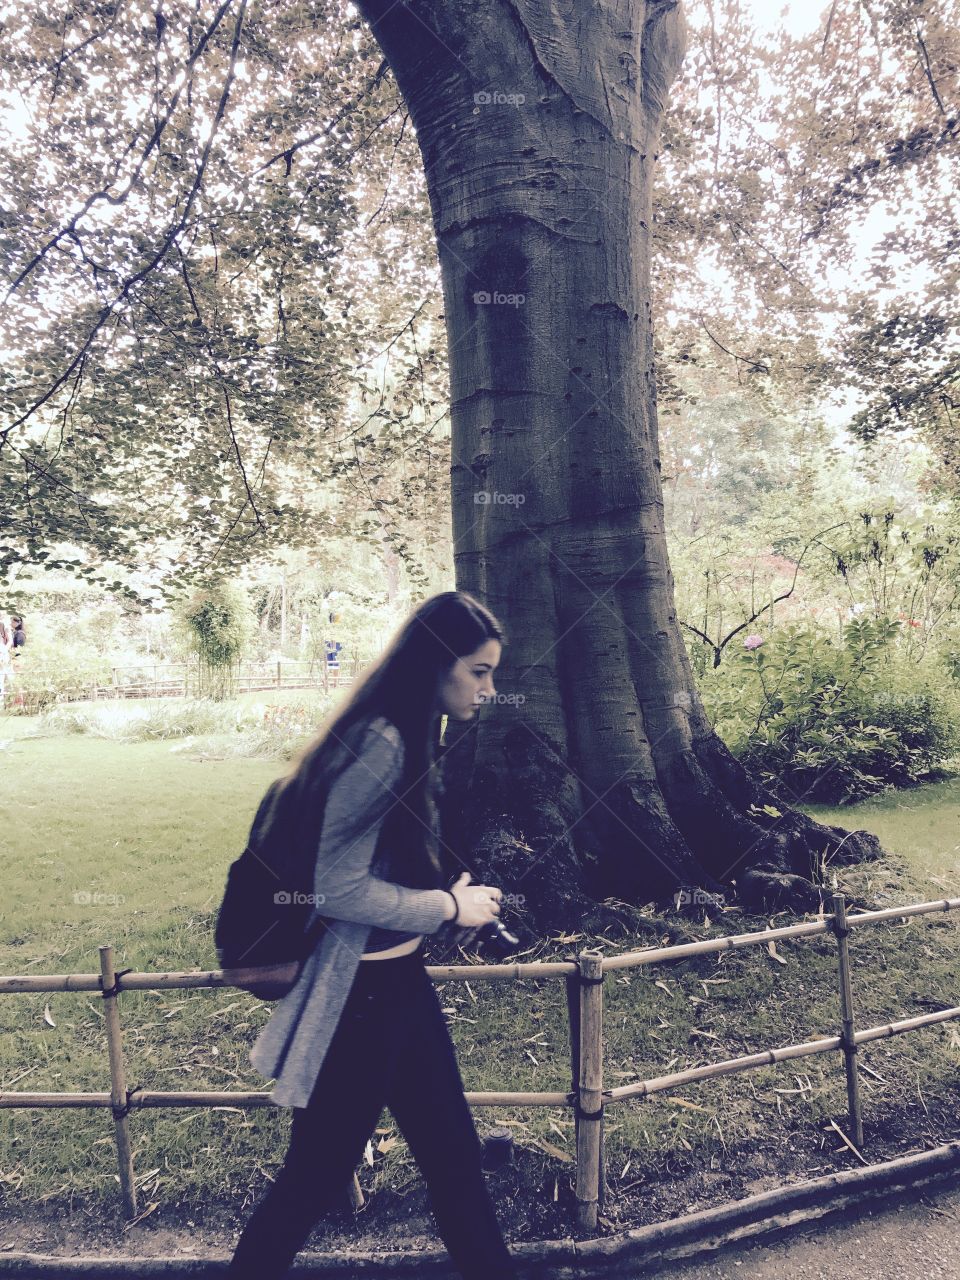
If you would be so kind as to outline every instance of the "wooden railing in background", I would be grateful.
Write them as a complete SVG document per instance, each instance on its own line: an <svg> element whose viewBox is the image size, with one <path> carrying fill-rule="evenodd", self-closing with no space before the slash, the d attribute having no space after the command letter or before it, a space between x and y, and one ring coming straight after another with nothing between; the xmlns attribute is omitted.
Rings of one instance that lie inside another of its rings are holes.
<svg viewBox="0 0 960 1280"><path fill-rule="evenodd" d="M26 696L42 702L44 709L51 704L121 699L196 697L199 687L197 663L158 663L111 667L109 679L104 672L78 672L67 675L60 669L37 663L24 670L30 681ZM234 688L237 693L269 691L275 689L327 691L351 684L367 664L355 657L344 657L338 667L332 667L323 660L279 660L257 663L241 663L236 673ZM50 696L38 699L44 680L48 680ZM13 695L17 688L15 684L10 686Z"/></svg>

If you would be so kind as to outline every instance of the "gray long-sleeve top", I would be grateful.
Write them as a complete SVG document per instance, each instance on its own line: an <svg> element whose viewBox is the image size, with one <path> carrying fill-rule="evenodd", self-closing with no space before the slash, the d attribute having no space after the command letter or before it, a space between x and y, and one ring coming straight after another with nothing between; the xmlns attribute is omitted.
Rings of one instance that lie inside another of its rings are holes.
<svg viewBox="0 0 960 1280"><path fill-rule="evenodd" d="M372 925L424 934L437 931L448 916L449 896L443 889L418 890L384 881L370 872L383 815L358 828L357 814L384 814L384 800L392 795L403 771L403 742L397 727L382 717L372 721L362 740L355 760L339 774L329 789L319 843L314 888L319 900L314 912L328 920L326 928L290 992L279 1001L252 1048L249 1059L260 1073L275 1080L270 1099L280 1106L306 1107L351 986Z"/></svg>

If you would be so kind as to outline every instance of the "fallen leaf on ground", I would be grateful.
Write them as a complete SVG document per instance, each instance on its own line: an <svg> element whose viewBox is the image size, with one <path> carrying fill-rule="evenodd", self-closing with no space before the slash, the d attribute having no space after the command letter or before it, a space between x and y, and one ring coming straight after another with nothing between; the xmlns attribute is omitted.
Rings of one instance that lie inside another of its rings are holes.
<svg viewBox="0 0 960 1280"><path fill-rule="evenodd" d="M570 1154L562 1150L546 1140L541 1138L537 1138L531 1140L548 1154L566 1162L572 1162L573 1158Z"/></svg>
<svg viewBox="0 0 960 1280"><path fill-rule="evenodd" d="M712 1115L714 1113L713 1109L704 1107L700 1105L679 1097L673 1096L668 1096L667 1100L675 1105L692 1110Z"/></svg>

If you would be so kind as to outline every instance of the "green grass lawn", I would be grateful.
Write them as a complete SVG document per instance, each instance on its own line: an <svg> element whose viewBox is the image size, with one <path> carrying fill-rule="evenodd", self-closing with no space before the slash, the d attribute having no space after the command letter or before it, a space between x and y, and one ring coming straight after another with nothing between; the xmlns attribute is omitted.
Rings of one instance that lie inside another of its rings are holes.
<svg viewBox="0 0 960 1280"><path fill-rule="evenodd" d="M944 880L943 888L951 890L947 896L960 896L960 778L932 784L910 790L895 791L866 800L853 808L810 807L809 811L814 817L843 826L859 825L875 833L886 848L901 855L922 883L939 884L938 876ZM943 896L935 892L930 897Z"/></svg>
<svg viewBox="0 0 960 1280"><path fill-rule="evenodd" d="M228 864L238 852L263 787L284 767L274 760L201 758L166 741L125 744L83 736L24 738L22 720L0 719L4 894L0 900L0 974L96 972L99 944L114 944L118 969L215 968L212 927ZM761 948L610 975L605 985L605 1082L612 1085L837 1031L835 943L823 938L778 946L779 960ZM663 1185L696 1169L756 1178L794 1153L805 1170L847 1166L827 1122L845 1123L845 1092L839 1054L743 1075L608 1108L605 1129L608 1184L613 1197L641 1189L653 1217ZM142 1201L191 1208L217 1201L249 1206L283 1154L289 1112L198 1109L133 1112L130 1123ZM270 1008L237 991L128 992L120 1000L129 1086L165 1089L265 1088L246 1055ZM467 1089L567 1090L571 1077L562 982L484 983L442 985ZM0 1197L56 1205L74 1197L115 1211L119 1199L111 1117L106 1110L0 1109ZM842 874L851 890L899 903L960 894L957 842L960 783L949 783L822 815L875 831L895 856ZM109 1087L100 999L88 992L0 996L0 1090L103 1090ZM861 1026L956 1003L960 923L945 917L859 931L852 939L855 997ZM862 1058L877 1074L863 1088L869 1156L877 1160L885 1144L919 1143L917 1128L955 1114L960 1055L956 1029L949 1024L868 1047ZM525 1177L549 1202L572 1172L573 1122L565 1108L478 1109L478 1125L511 1124L526 1158ZM419 1178L405 1145L398 1141L359 1169L367 1190L410 1188ZM617 953L650 944L650 934L627 936L614 925L598 937L575 934L545 943L538 959L597 944ZM734 912L689 928L698 938L762 928L765 921ZM74 900L86 892L110 896L94 906ZM395 1132L387 1114L384 1138Z"/></svg>
<svg viewBox="0 0 960 1280"><path fill-rule="evenodd" d="M260 792L283 768L275 762L242 759L197 761L168 742L124 744L78 736L13 742L3 753L3 789L0 816L5 834L4 863L6 891L0 912L3 929L0 962L8 973L12 964L85 963L88 969L100 943L113 942L122 966L144 968L210 952L201 936L183 953L182 921L192 915L213 910L222 887L225 865L240 849ZM74 895L85 891L114 896L117 902L77 906ZM166 938L176 938L176 952L168 951Z"/></svg>

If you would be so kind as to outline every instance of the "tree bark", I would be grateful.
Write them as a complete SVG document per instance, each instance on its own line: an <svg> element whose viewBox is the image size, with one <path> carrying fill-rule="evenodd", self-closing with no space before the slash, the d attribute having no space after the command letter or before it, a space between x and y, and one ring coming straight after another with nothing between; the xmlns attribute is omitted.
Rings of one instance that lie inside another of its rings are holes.
<svg viewBox="0 0 960 1280"><path fill-rule="evenodd" d="M649 277L651 190L662 111L683 56L683 20L676 0L551 0L359 0L409 106L423 158L442 273L451 378L453 531L457 586L481 598L506 624L508 640L496 681L502 703L475 726L451 726L444 763L444 832L461 854L510 893L522 895L538 926L570 927L604 895L639 904L667 896L679 885L759 901L812 902L811 858L840 844L849 856L877 851L874 838L818 826L798 813L764 815L765 797L713 733L698 697L677 621L664 530L657 431Z"/></svg>

